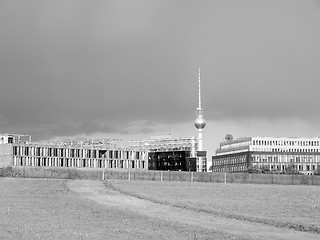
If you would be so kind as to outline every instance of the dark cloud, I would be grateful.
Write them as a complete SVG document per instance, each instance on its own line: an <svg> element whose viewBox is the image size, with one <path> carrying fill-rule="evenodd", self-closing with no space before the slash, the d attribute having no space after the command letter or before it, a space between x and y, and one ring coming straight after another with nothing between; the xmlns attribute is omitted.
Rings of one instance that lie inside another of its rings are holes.
<svg viewBox="0 0 320 240"><path fill-rule="evenodd" d="M320 72L318 65L320 61L319 32L320 18L318 2L312 1L305 2L284 0L276 2L256 1L155 1L93 1L40 1L32 0L27 2L9 1L0 1L0 30L2 34L0 41L0 132L16 131L31 132L40 138L84 134L90 135L96 132L115 133L153 133L152 125L132 127L136 122L149 121L153 124L173 124L181 122L193 122L197 105L197 68L202 67L203 105L207 119L244 119L257 118L274 120L296 118L316 120L320 119L317 102Z"/></svg>

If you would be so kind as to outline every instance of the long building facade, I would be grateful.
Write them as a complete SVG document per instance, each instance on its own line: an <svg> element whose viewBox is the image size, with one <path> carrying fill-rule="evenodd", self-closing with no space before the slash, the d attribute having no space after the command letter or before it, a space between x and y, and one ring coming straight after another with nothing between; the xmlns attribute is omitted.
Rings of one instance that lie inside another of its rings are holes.
<svg viewBox="0 0 320 240"><path fill-rule="evenodd" d="M206 169L206 161L199 162L197 157L198 153L197 148L198 143L197 138L193 137L174 138L170 135L166 136L159 136L144 140L132 140L127 148L119 146L118 139L81 139L45 142L31 142L31 135L9 134L0 134L0 167L17 166L61 167L78 168L114 168L135 169L154 170L177 171L199 171L200 168Z"/></svg>
<svg viewBox="0 0 320 240"><path fill-rule="evenodd" d="M106 139L100 140L86 140L57 142L43 143L34 143L22 140L25 135L13 134L0 134L0 167L13 166L33 166L56 167L96 168L121 168L144 169L148 169L146 151L142 150L132 149L120 147L116 147L112 142Z"/></svg>
<svg viewBox="0 0 320 240"><path fill-rule="evenodd" d="M220 143L220 147L216 150L216 154L212 158L212 171L217 172L245 172L250 167L256 166L258 168L264 167L272 171L278 172L285 171L290 164L299 172L310 175L316 171L320 164L320 138L306 138L284 137L248 137L236 139L228 138L226 136L226 141Z"/></svg>

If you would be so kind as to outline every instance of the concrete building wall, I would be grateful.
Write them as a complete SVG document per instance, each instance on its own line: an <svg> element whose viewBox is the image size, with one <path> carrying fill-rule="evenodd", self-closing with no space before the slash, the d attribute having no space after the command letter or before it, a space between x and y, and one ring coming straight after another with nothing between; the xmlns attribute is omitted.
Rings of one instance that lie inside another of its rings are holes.
<svg viewBox="0 0 320 240"><path fill-rule="evenodd" d="M14 165L13 164L13 148L12 144L0 144L0 167L5 167Z"/></svg>

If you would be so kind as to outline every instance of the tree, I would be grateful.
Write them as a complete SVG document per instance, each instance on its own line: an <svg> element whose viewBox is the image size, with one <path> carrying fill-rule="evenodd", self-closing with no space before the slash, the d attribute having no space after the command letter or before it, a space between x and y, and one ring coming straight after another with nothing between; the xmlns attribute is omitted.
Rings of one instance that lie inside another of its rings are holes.
<svg viewBox="0 0 320 240"><path fill-rule="evenodd" d="M261 173L261 169L256 165L252 166L249 166L247 170L248 173Z"/></svg>
<svg viewBox="0 0 320 240"><path fill-rule="evenodd" d="M261 173L270 173L270 166L268 165L265 165L261 166L260 171L261 169Z"/></svg>
<svg viewBox="0 0 320 240"><path fill-rule="evenodd" d="M317 165L317 167L315 171L314 170L314 175L320 175L320 165Z"/></svg>
<svg viewBox="0 0 320 240"><path fill-rule="evenodd" d="M298 171L293 163L291 163L286 167L285 172L287 174L299 174L299 171Z"/></svg>

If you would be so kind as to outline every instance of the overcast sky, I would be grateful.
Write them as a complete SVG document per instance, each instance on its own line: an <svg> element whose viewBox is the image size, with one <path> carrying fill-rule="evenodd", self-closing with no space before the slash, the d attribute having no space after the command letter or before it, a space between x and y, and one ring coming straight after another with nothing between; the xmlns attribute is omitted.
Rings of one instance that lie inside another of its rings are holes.
<svg viewBox="0 0 320 240"><path fill-rule="evenodd" d="M197 105L197 70L201 69L204 114L208 125L204 130L204 146L212 155L226 134L231 133L234 137L253 136L320 136L320 114L319 99L320 75L320 1L270 0L215 1L161 0L110 1L58 0L0 0L0 132L28 133L37 141L61 137L76 137L80 136L131 139L141 139L156 135L172 134L176 136L196 136L196 130L193 124Z"/></svg>

